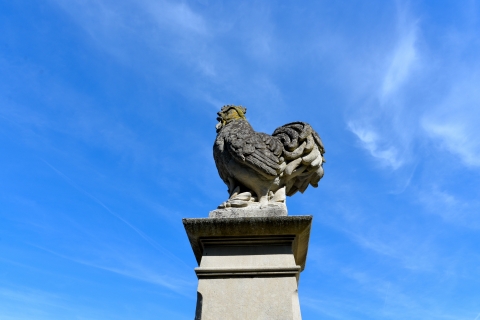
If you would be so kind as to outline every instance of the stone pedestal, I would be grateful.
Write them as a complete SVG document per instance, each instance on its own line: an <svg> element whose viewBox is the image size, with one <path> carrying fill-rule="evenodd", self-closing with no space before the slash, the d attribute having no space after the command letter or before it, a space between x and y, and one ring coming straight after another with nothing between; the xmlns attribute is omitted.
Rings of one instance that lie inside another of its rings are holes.
<svg viewBox="0 0 480 320"><path fill-rule="evenodd" d="M217 320L221 319L236 320L268 320L301 320L298 296L298 287L299 275L305 266L312 216L272 216L264 217L182 219L199 266L195 271L199 280L197 296L196 320Z"/></svg>

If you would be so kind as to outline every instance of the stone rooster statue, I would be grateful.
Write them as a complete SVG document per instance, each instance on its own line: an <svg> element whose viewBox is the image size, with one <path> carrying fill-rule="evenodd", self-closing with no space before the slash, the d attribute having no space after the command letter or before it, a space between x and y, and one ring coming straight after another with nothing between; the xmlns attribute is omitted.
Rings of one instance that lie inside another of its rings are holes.
<svg viewBox="0 0 480 320"><path fill-rule="evenodd" d="M227 201L221 204L218 208L240 208L256 204L263 208L271 204L285 203L286 195L291 196L299 190L302 194L310 184L317 188L319 180L324 176L323 166L325 149L319 135L309 124L302 122L293 122L277 128L272 135L256 132L245 118L246 108L240 106L226 105L218 113L217 135L213 149L215 162L220 176L227 186L230 197Z"/></svg>

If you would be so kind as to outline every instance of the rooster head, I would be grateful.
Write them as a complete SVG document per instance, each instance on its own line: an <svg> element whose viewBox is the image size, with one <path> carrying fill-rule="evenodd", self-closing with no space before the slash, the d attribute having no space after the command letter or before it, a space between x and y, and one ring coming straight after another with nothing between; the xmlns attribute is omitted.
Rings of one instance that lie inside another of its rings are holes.
<svg viewBox="0 0 480 320"><path fill-rule="evenodd" d="M227 105L222 107L222 109L216 114L218 115L217 119L219 122L216 126L217 132L225 125L230 122L234 120L241 119L245 119L246 108L239 106L231 105Z"/></svg>

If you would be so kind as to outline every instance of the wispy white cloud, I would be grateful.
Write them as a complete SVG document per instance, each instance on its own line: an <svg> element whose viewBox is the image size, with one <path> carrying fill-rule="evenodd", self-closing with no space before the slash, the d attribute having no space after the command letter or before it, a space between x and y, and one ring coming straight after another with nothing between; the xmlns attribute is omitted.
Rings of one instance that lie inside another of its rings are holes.
<svg viewBox="0 0 480 320"><path fill-rule="evenodd" d="M74 89L65 81L52 74L41 76L39 72L43 67L32 63L26 62L19 65L14 65L9 60L0 59L0 68L8 66L9 72L3 75L4 85L0 91L3 96L8 96L24 83L29 83L28 98L35 100L37 104L34 109L24 103L1 98L0 117L15 127L16 131L19 132L25 143L39 149L48 150L57 154L68 154L59 144L53 141L52 136L58 135L70 138L75 142L86 143L92 146L96 145L140 162L147 159L151 160L154 158L147 149L151 150L152 146L148 147L136 134L128 124L121 118L103 113L95 106L95 102L88 96ZM75 143L69 144L74 148Z"/></svg>
<svg viewBox="0 0 480 320"><path fill-rule="evenodd" d="M480 86L480 78L476 74L463 70L456 73L452 79L452 86L439 104L424 114L422 121L422 126L428 136L439 143L439 147L453 154L459 158L464 165L475 168L480 167L480 140L477 138L480 133L480 129L478 125L480 122L480 92L478 89ZM471 66L478 66L480 61L474 61ZM458 69L464 69L468 66L462 66Z"/></svg>
<svg viewBox="0 0 480 320"><path fill-rule="evenodd" d="M416 60L418 55L418 50L416 45L418 30L417 22L412 21L406 8L399 6L398 9L398 23L397 27L399 33L396 45L390 58L390 62L384 76L380 92L381 100L384 104L386 99L397 91L408 78Z"/></svg>
<svg viewBox="0 0 480 320"><path fill-rule="evenodd" d="M3 283L0 289L0 312L2 320L25 320L36 319L40 320L69 319L88 320L103 319L131 319L133 315L117 310L111 310L104 306L99 306L92 297L82 297L76 296L69 293L48 291L31 287L12 285ZM176 310L167 309L160 305L156 306L149 306L150 312L157 314L161 314L166 317L173 319L189 319L185 315ZM139 315L137 310L136 316Z"/></svg>
<svg viewBox="0 0 480 320"><path fill-rule="evenodd" d="M188 292L194 285L194 283L183 278L178 272L179 268L173 268L165 261L162 262L163 267L160 272L157 268L152 268L152 259L149 264L141 260L138 253L132 254L128 251L106 245L97 244L97 249L90 248L87 253L77 248L76 256L62 253L40 246L31 244L32 246L64 259L87 266L103 270L124 276L130 278L161 286L182 295L189 296ZM90 256L90 258L80 257L80 255ZM106 250L98 250L102 247Z"/></svg>
<svg viewBox="0 0 480 320"><path fill-rule="evenodd" d="M340 296L333 290L324 293L314 292L308 292L302 296L302 305L318 314L334 319L347 319L369 317L377 319L416 319L421 320L425 319L464 320L470 319L471 312L463 310L453 310L447 307L441 302L431 298L428 294L424 294L423 289L413 292L401 284L397 284L384 280L381 276L370 274L354 269L343 269L340 274L348 280L349 290L344 290ZM353 287L354 294L349 294L344 291L351 291ZM362 297L370 297L365 299Z"/></svg>
<svg viewBox="0 0 480 320"><path fill-rule="evenodd" d="M6 288L0 288L0 294L4 299L13 300L20 302L27 305L34 305L38 304L54 306L63 306L62 297L57 294L53 294L49 292L45 292L40 290L36 290L24 288L21 290L14 290Z"/></svg>
<svg viewBox="0 0 480 320"><path fill-rule="evenodd" d="M388 141L386 142L381 140L378 134L373 127L364 126L352 121L348 121L348 127L357 137L360 141L362 145L375 159L379 160L381 164L391 168L395 170L402 166L404 162L404 160L400 155L397 149L392 145L388 145Z"/></svg>
<svg viewBox="0 0 480 320"><path fill-rule="evenodd" d="M50 319L55 318L54 312L52 312L52 309L59 309L63 311L67 306L65 299L58 295L43 291L27 288L21 288L17 287L11 288L4 287L0 289L0 299L2 302L0 305L0 312L2 315L2 319L10 320L11 319Z"/></svg>
<svg viewBox="0 0 480 320"><path fill-rule="evenodd" d="M445 264L435 241L435 231L421 226L411 225L407 222L410 218L391 215L387 212L367 212L359 209L360 205L355 205L357 195L346 193L342 196L350 199L349 203L344 203L341 208L337 208L335 217L323 217L323 223L340 232L346 236L356 248L367 251L376 255L381 259L394 262L397 267L408 272L416 272L440 273L444 271L438 266ZM323 261L331 258L324 257L317 259L317 253L313 250L311 259Z"/></svg>
<svg viewBox="0 0 480 320"><path fill-rule="evenodd" d="M98 49L112 55L118 62L141 71L159 75L163 72L154 68L162 68L163 63L159 60L181 57L185 63L193 63L202 66L207 65L201 49L209 35L209 28L204 18L183 1L154 1L148 0L119 2L110 0L90 1L77 1L51 0L61 8L87 33Z"/></svg>
<svg viewBox="0 0 480 320"><path fill-rule="evenodd" d="M455 155L466 165L472 167L480 167L480 143L476 137L475 133L476 129L471 127L467 122L466 124L467 118L465 122L448 121L437 122L426 120L423 123L423 127L432 138L439 141L441 145L441 147Z"/></svg>
<svg viewBox="0 0 480 320"><path fill-rule="evenodd" d="M410 79L418 61L419 53L417 46L419 27L418 23L412 16L405 4L399 4L397 8L397 31L389 37L390 43L380 43L372 48L372 52L359 61L359 70L363 69L363 65L373 66L363 75L363 79L358 79L358 86L363 90L355 102L355 107L350 113L347 119L347 127L360 141L362 146L372 157L386 168L397 170L412 162L411 155L412 142L416 137L415 120L411 119L412 114L405 102L408 93L403 89Z"/></svg>
<svg viewBox="0 0 480 320"><path fill-rule="evenodd" d="M438 256L435 249L430 240L428 235L421 237L411 235L407 237L397 234L395 236L375 231L371 229L364 231L357 230L355 231L347 231L347 234L359 245L380 255L385 256L400 262L402 267L411 271L434 272L440 270L434 270L438 260ZM395 229L390 226L387 226L388 229Z"/></svg>
<svg viewBox="0 0 480 320"><path fill-rule="evenodd" d="M170 259L174 260L178 263L182 264L187 267L186 263L161 245L132 224L124 218L120 216L116 213L110 209L110 208L97 198L82 188L76 183L56 168L47 162L43 161L70 185L88 197L92 200L99 205L111 215L120 221L127 226L132 230L139 236L148 243L154 248L159 251L165 256L169 257Z"/></svg>
<svg viewBox="0 0 480 320"><path fill-rule="evenodd" d="M141 72L161 79L170 72L177 72L178 67L187 73L190 80L186 89L182 83L173 81L167 84L174 89L210 104L214 101L242 99L239 103L247 101L273 101L279 105L278 95L280 91L267 70L246 68L245 58L256 64L269 65L277 63L278 50L274 25L269 15L269 6L258 4L256 9L238 4L227 6L212 16L183 1L154 1L150 0L118 2L109 0L93 1L77 1L51 0L62 8L94 41L97 47L113 56L121 63ZM236 15L229 14L233 10L248 13L250 19L241 19ZM234 39L233 43L224 43L225 37ZM172 63L176 66L174 71L169 68Z"/></svg>
<svg viewBox="0 0 480 320"><path fill-rule="evenodd" d="M159 26L167 28L172 31L176 30L178 32L182 34L191 33L197 36L201 35L202 37L209 34L208 28L204 18L199 14L193 11L185 2L165 1L156 1L145 0L137 2L140 6L144 6L146 12L148 12L158 24Z"/></svg>
<svg viewBox="0 0 480 320"><path fill-rule="evenodd" d="M459 226L476 229L480 229L480 217L478 213L480 209L480 202L476 199L469 199L468 196L464 196L450 192L447 188L443 188L439 185L434 184L423 189L416 190L415 195L417 201L425 208L427 213L438 215L443 218L446 222Z"/></svg>
<svg viewBox="0 0 480 320"><path fill-rule="evenodd" d="M331 297L320 299L318 297L302 295L301 298L301 305L313 311L317 314L321 315L326 316L333 319L348 319L349 315L347 311L353 312L357 311L353 305L353 301L344 298L342 299L334 299Z"/></svg>

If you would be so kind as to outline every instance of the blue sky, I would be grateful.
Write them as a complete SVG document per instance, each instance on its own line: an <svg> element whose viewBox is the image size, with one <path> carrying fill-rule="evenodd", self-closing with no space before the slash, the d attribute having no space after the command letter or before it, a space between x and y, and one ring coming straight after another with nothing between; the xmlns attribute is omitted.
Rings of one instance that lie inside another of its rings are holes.
<svg viewBox="0 0 480 320"><path fill-rule="evenodd" d="M314 214L307 266L299 281L303 319L480 319L480 125L480 2L474 1L264 1L82 0L14 1L0 0L0 241L0 317L4 319L193 319L196 295L195 260L180 220L184 217L204 217L227 197L226 187L217 175L212 155L217 111L225 104L240 104L248 108L247 117L256 130L271 133L276 127L292 121L307 121L320 133L326 148L325 176L317 187L287 200L290 214Z"/></svg>

